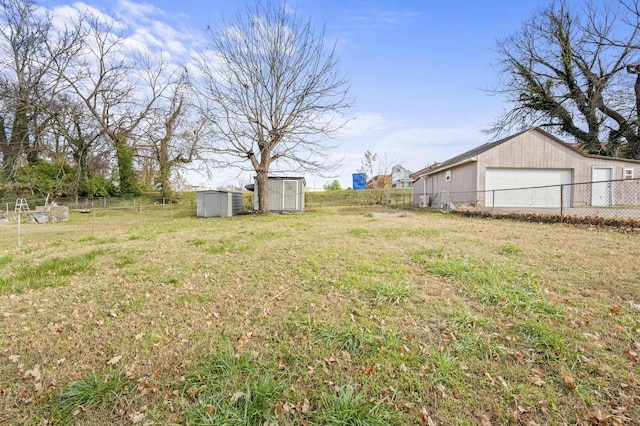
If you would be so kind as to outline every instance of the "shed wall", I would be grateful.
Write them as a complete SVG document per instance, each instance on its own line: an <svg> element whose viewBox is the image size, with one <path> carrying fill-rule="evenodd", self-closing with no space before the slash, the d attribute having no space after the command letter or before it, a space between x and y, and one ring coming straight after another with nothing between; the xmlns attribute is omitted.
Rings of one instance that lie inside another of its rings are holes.
<svg viewBox="0 0 640 426"><path fill-rule="evenodd" d="M304 178L292 178L270 177L268 180L269 200L270 212L300 212L304 211L305 201L305 183ZM259 195L257 178L255 179L254 194L254 209L259 210Z"/></svg>
<svg viewBox="0 0 640 426"><path fill-rule="evenodd" d="M228 217L242 213L242 194L238 192L216 191L199 191L197 194L197 217Z"/></svg>

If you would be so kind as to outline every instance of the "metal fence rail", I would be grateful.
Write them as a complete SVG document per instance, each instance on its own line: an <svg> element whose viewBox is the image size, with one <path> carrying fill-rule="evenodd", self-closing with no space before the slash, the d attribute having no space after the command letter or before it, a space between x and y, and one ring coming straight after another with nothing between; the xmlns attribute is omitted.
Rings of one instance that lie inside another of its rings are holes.
<svg viewBox="0 0 640 426"><path fill-rule="evenodd" d="M414 193L414 203L424 207L438 208L447 211L453 209L496 213L509 212L534 213L564 216L613 218L622 219L640 219L640 179L630 179L590 182L547 186L460 192L444 191L437 193Z"/></svg>
<svg viewBox="0 0 640 426"><path fill-rule="evenodd" d="M42 244L48 244L70 239L101 238L107 238L120 234L134 234L149 226L172 223L178 220L196 217L196 206L194 202L188 202L177 204L158 204L129 206L105 208L90 208L70 209L68 219L61 221L51 220L50 215L45 222L39 219L38 214L32 207L29 211L4 211L0 218L0 250L8 250Z"/></svg>

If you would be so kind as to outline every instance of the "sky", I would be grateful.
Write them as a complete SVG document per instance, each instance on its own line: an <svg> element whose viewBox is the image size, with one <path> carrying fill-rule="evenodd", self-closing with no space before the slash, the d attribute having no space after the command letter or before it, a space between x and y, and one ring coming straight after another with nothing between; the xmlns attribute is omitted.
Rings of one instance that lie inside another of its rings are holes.
<svg viewBox="0 0 640 426"><path fill-rule="evenodd" d="M486 92L498 86L496 42L517 32L523 23L552 0L287 0L286 4L297 12L299 17L325 27L327 45L335 42L340 56L340 71L349 79L354 105L347 113L349 125L330 142L337 145L334 156L342 159L342 166L331 176L304 175L309 188L319 188L337 178L343 188L352 187L352 174L358 172L367 149L390 165L399 164L413 172L433 163L443 161L493 139L484 132L509 106L502 97ZM177 57L202 42L204 28L218 26L223 18L229 19L244 11L247 3L240 0L152 0L148 1L122 0L109 1L85 0L85 4L117 17L130 29L137 42L164 47ZM192 171L185 175L190 184L207 184L214 187L249 183L252 176L221 169L209 177ZM61 0L41 0L40 4L60 13L68 7L78 7L79 3Z"/></svg>

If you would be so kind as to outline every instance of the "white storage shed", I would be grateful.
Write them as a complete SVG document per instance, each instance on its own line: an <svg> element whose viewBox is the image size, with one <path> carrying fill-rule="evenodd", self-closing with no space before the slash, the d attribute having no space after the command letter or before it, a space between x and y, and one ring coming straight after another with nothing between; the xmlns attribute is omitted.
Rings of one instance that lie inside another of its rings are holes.
<svg viewBox="0 0 640 426"><path fill-rule="evenodd" d="M197 217L228 217L241 214L243 210L242 199L242 192L207 190L205 191L199 191L196 193L197 201Z"/></svg>

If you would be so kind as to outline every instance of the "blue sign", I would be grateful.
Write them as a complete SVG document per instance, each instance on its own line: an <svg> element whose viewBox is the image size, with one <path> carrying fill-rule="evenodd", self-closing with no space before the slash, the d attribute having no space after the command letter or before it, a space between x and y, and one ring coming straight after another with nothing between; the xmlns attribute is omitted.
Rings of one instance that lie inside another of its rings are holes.
<svg viewBox="0 0 640 426"><path fill-rule="evenodd" d="M366 189L366 174L362 173L355 173L357 174L352 174L353 182L353 186L352 186L354 190L362 190Z"/></svg>

